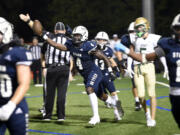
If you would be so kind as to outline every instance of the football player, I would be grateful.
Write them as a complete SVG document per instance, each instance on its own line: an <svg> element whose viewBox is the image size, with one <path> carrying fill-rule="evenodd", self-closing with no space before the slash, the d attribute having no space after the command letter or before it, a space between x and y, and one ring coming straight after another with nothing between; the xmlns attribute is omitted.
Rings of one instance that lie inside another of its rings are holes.
<svg viewBox="0 0 180 135"><path fill-rule="evenodd" d="M29 26L38 34L43 37L43 39L47 41L48 43L57 48L64 51L69 50L74 59L77 69L84 79L84 83L86 88L86 91L89 97L93 113L93 117L90 119L89 124L94 125L100 122L100 119L98 111L98 101L95 92L97 93L99 84L102 79L102 74L100 68L96 65L94 61L96 56L97 57L104 60L107 66L111 76L115 76L114 75L112 71L111 64L106 56L102 54L99 50L96 49L97 45L93 42L92 41L88 41L88 30L83 26L78 26L73 29L72 34L72 39L67 40L66 44L65 45L57 43L48 38L48 33L44 31L45 32L41 33L41 30L37 30L40 28L41 29L42 28L41 24L38 23L38 25L37 25L37 21L34 21L30 20L30 16L28 14L26 15L20 14L20 19L28 23Z"/></svg>
<svg viewBox="0 0 180 135"><path fill-rule="evenodd" d="M165 60L166 59L169 72L169 77L170 83L169 81L170 87L170 98L172 113L174 118L177 123L179 128L180 128L180 115L179 117L180 111L180 67L179 69L180 63L179 65L180 57L180 14L178 14L173 20L171 26L171 28L173 32L172 37L168 37L162 38L158 41L158 45L155 49L155 52L147 53L149 54L144 54L136 53L126 47L122 44L117 45L117 46L119 49L121 51L127 54L133 58L134 59L143 63L146 63L147 61L151 61L157 58L159 58L163 56L165 56Z"/></svg>
<svg viewBox="0 0 180 135"><path fill-rule="evenodd" d="M130 57L128 57L127 60L127 66L125 70L127 75L131 78L132 84L132 91L135 101L135 111L139 111L141 110L141 106L138 95L136 85L135 87L134 78L134 73L133 68L134 70L132 58ZM121 38L121 43L128 47L129 48L131 44L131 38L133 38L135 33L134 30L134 22L131 22L129 25L128 30L128 34L124 34ZM116 52L117 50L116 54L117 58L121 60L121 55L118 51L117 49Z"/></svg>
<svg viewBox="0 0 180 135"><path fill-rule="evenodd" d="M99 97L101 98L102 90L105 94L106 92L105 88L106 89L110 92L111 96L110 98L109 96L104 100L108 105L110 100L110 104L112 104L113 105L115 118L117 120L121 120L121 118L124 114L124 112L122 108L120 100L119 101L118 97L114 84L113 80L110 78L108 70L103 60L99 59L95 59L95 64L99 66L102 72L103 76L103 78L100 84L100 86L98 96ZM103 52L103 54L107 56L107 57L110 61L112 65L113 69L116 73L117 77L121 76L120 75L119 72L120 72L118 68L116 63L112 57L113 56L113 52L111 48L107 45L109 45L109 37L107 33L103 31L99 32L98 32L95 38L95 39L97 43L97 48Z"/></svg>
<svg viewBox="0 0 180 135"><path fill-rule="evenodd" d="M143 107L146 114L147 126L150 127L154 127L156 124L155 118L156 110L156 103L155 84L155 69L153 61L148 61L150 62L143 63L136 61L134 61L134 80L138 91L138 95L140 99L140 101ZM146 54L152 52L154 52L154 49L157 45L158 40L162 37L159 35L149 33L148 31L150 27L149 26L149 22L146 18L140 17L135 20L134 26L136 34L137 35L130 35L131 43L133 44L130 46L130 50L131 49L138 53ZM150 97L151 107L151 115L149 110L146 106L145 93L145 87L144 83L146 84L149 97ZM165 58L163 59L161 59L164 64L162 65L166 65L166 61ZM167 66L164 68L167 69Z"/></svg>
<svg viewBox="0 0 180 135"><path fill-rule="evenodd" d="M0 18L0 85L0 131L2 131L1 129L5 124L8 129L11 135L26 135L28 122L28 109L24 96L26 92L29 88L31 78L30 71L30 66L32 62L32 57L31 52L27 51L25 48L20 45L20 41L19 39L14 37L13 34L13 27L11 23L10 23L5 19L1 17ZM0 133L2 135L5 133Z"/></svg>

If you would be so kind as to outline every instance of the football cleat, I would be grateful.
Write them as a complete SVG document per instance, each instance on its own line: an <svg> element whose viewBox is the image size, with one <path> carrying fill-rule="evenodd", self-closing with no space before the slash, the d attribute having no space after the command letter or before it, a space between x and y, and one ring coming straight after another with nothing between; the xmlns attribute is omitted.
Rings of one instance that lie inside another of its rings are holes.
<svg viewBox="0 0 180 135"><path fill-rule="evenodd" d="M120 117L123 117L124 115L124 111L121 105L121 104L120 100L117 100L116 102L116 106L118 110Z"/></svg>
<svg viewBox="0 0 180 135"><path fill-rule="evenodd" d="M150 127L155 127L156 126L156 122L157 121L151 119L147 120L147 126Z"/></svg>
<svg viewBox="0 0 180 135"><path fill-rule="evenodd" d="M45 111L44 107L42 109L41 107L38 111L42 114L46 112Z"/></svg>
<svg viewBox="0 0 180 135"><path fill-rule="evenodd" d="M140 111L142 107L140 103L141 102L135 102L135 111Z"/></svg>
<svg viewBox="0 0 180 135"><path fill-rule="evenodd" d="M94 125L98 124L99 122L100 124L100 120L99 116L94 116L90 119L89 124Z"/></svg>
<svg viewBox="0 0 180 135"><path fill-rule="evenodd" d="M63 122L66 120L64 119L59 119L56 121Z"/></svg>
<svg viewBox="0 0 180 135"><path fill-rule="evenodd" d="M112 108L112 104L106 102L103 104L105 104L107 108Z"/></svg>
<svg viewBox="0 0 180 135"><path fill-rule="evenodd" d="M42 121L43 120L46 121L50 121L52 119L50 118L43 117Z"/></svg>

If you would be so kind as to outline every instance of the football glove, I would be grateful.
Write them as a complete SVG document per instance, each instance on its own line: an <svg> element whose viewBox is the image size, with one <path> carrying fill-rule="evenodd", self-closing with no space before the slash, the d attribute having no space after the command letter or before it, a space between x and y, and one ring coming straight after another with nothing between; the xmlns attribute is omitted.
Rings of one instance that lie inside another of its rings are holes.
<svg viewBox="0 0 180 135"><path fill-rule="evenodd" d="M108 67L109 75L109 76L112 82L113 81L116 79L116 76L113 72L112 68L110 67Z"/></svg>
<svg viewBox="0 0 180 135"><path fill-rule="evenodd" d="M116 77L120 77L120 71L118 67L116 65L114 68L113 66L113 70L115 73Z"/></svg>
<svg viewBox="0 0 180 135"><path fill-rule="evenodd" d="M16 107L16 104L11 101L10 100L7 104L3 105L0 109L0 121L7 121L9 119Z"/></svg>
<svg viewBox="0 0 180 135"><path fill-rule="evenodd" d="M124 69L125 71L125 76L132 78L133 78L134 73L132 69L130 68L126 69Z"/></svg>
<svg viewBox="0 0 180 135"><path fill-rule="evenodd" d="M45 31L43 31L42 34L42 38L45 40L47 40L49 37L48 38L49 32Z"/></svg>
<svg viewBox="0 0 180 135"><path fill-rule="evenodd" d="M163 78L167 78L165 79L169 80L169 74L167 69L164 71Z"/></svg>
<svg viewBox="0 0 180 135"><path fill-rule="evenodd" d="M108 73L110 74L110 78L112 82L113 81L116 79L116 75L112 72Z"/></svg>

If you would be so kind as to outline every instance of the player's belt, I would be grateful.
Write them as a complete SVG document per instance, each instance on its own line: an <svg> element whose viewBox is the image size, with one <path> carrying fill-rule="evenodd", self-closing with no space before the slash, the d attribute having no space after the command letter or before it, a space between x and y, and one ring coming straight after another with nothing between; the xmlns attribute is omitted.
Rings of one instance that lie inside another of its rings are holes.
<svg viewBox="0 0 180 135"><path fill-rule="evenodd" d="M149 62L142 63L134 65L134 66L138 66L138 77L141 73L142 75L141 69L141 65L144 65L152 63L153 65L153 61L149 61Z"/></svg>
<svg viewBox="0 0 180 135"><path fill-rule="evenodd" d="M55 67L67 65L68 64L60 63L54 63L52 64L47 64L46 66L47 68L51 67Z"/></svg>
<svg viewBox="0 0 180 135"><path fill-rule="evenodd" d="M152 61L150 61L148 62L136 64L133 66L138 66L145 65L151 63L153 64L155 62Z"/></svg>

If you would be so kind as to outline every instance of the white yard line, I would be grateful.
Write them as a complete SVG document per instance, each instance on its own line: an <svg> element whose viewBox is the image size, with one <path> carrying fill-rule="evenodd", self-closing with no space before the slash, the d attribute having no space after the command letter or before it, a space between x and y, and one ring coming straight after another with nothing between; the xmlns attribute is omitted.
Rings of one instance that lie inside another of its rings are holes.
<svg viewBox="0 0 180 135"><path fill-rule="evenodd" d="M164 83L162 82L156 81L156 83L164 86L169 88L170 87L169 84Z"/></svg>

